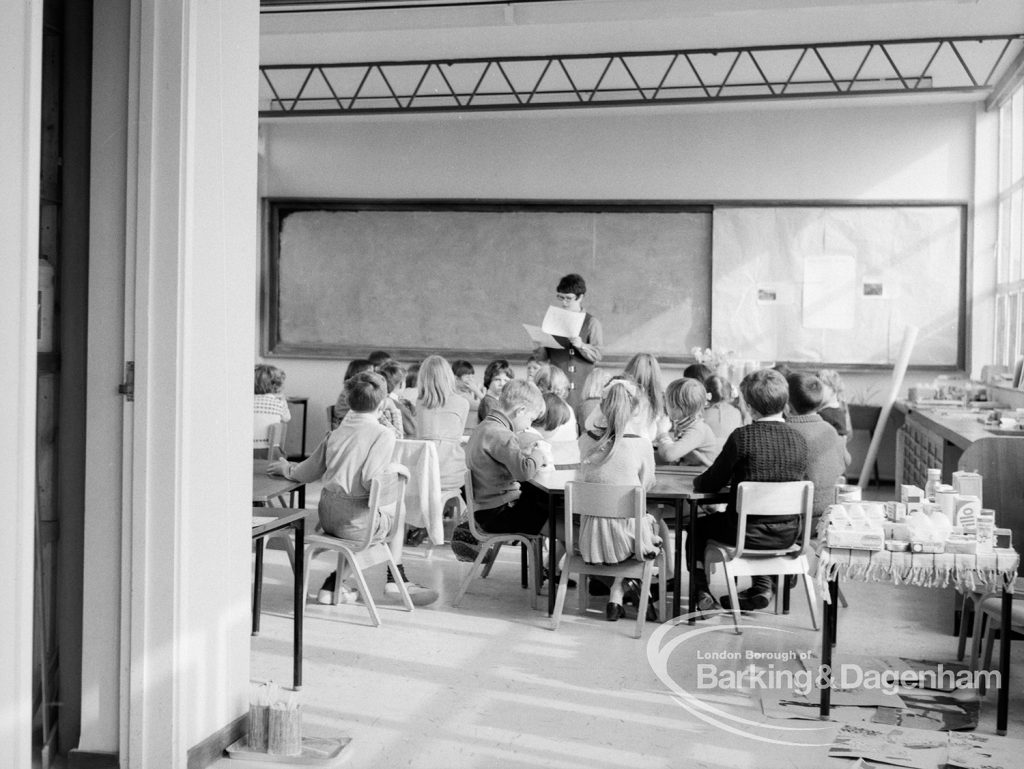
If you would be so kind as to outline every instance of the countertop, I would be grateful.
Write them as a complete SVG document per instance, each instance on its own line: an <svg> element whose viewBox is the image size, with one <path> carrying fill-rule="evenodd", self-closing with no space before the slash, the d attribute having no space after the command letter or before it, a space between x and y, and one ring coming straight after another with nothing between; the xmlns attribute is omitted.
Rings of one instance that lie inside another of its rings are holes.
<svg viewBox="0 0 1024 769"><path fill-rule="evenodd" d="M951 443L965 450L978 439L1000 436L1013 436L1013 432L1006 430L996 433L989 430L981 423L992 409L977 409L949 406L922 405L902 400L899 404L899 409ZM1020 430L1019 435L1024 438L1024 430Z"/></svg>

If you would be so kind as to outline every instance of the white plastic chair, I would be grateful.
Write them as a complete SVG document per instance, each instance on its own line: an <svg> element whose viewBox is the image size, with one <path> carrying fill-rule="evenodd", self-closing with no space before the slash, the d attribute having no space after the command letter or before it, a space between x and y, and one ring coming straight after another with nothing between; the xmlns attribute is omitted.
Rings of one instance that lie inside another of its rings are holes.
<svg viewBox="0 0 1024 769"><path fill-rule="evenodd" d="M386 562L390 568L406 611L413 611L413 605L389 545L390 532L375 540L371 524L363 541L344 540L324 533L318 528L317 533L305 536L305 560L303 594L307 595L311 561L317 556L325 552L337 552L337 574L333 602L336 606L340 601L343 578L349 569L356 579L360 595L370 614L372 622L375 627L380 625L380 617L362 570ZM369 502L372 519L378 511L390 514L393 519L392 531L404 532L404 493L410 472L402 465L393 462L386 471L372 480Z"/></svg>
<svg viewBox="0 0 1024 769"><path fill-rule="evenodd" d="M531 608L537 608L537 596L540 592L542 561L542 546L545 538L543 534L507 533L493 533L485 531L478 526L475 517L475 503L473 491L471 470L467 469L465 477L466 509L467 520L471 534L479 541L479 552L462 582L452 603L452 607L458 607L478 569L482 564L489 550L494 547L495 551L493 558L482 570L482 576L486 577L496 559L498 550L503 544L521 544L529 554L528 560L532 561L532 568L528 568L531 594Z"/></svg>
<svg viewBox="0 0 1024 769"><path fill-rule="evenodd" d="M645 620L654 565L658 564L660 589L659 594L659 616L664 619L666 590L665 578L667 566L664 549L660 549L655 558L644 558L641 527L646 525L646 492L640 485L613 485L575 481L565 484L565 533L567 554L558 586L551 629L556 630L559 625L566 595L570 572L581 576L578 590L581 614L586 611L587 594L585 576L594 574L616 578L637 578L641 579L640 600L634 632L635 639L641 637ZM582 515L610 519L634 520L634 557L619 564L594 564L584 561L582 556L575 552L573 545L573 518Z"/></svg>
<svg viewBox="0 0 1024 769"><path fill-rule="evenodd" d="M279 421L271 424L268 428L265 440L267 445L254 446L253 451L254 459L266 459L272 461L284 457L285 453L282 447L284 443L285 439L287 424Z"/></svg>
<svg viewBox="0 0 1024 769"><path fill-rule="evenodd" d="M809 481L788 482L741 482L738 487L736 509L739 517L736 543L731 545L709 540L704 555L704 563L709 574L713 573L715 564L722 564L730 597L735 632L740 635L739 618L740 612L735 579L742 576L775 575L780 576L780 584L776 594L776 613L778 613L783 589L783 575L802 575L810 609L813 628L818 629L816 599L807 555L810 537L813 502L813 484ZM748 522L751 515L760 517L801 515L802 535L792 547L779 550L757 550L744 548Z"/></svg>

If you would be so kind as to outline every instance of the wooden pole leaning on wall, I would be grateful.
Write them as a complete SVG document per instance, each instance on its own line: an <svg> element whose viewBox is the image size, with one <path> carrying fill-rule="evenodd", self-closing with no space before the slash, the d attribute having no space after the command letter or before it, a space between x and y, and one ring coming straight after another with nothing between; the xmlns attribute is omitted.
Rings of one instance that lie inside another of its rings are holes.
<svg viewBox="0 0 1024 769"><path fill-rule="evenodd" d="M893 371L891 387L887 397L883 403L862 468L858 477L858 486L862 489L866 488L870 480L870 470L874 465L888 420L893 406L900 391L918 333L918 328L914 326L908 326L905 330L903 341L898 358Z"/></svg>

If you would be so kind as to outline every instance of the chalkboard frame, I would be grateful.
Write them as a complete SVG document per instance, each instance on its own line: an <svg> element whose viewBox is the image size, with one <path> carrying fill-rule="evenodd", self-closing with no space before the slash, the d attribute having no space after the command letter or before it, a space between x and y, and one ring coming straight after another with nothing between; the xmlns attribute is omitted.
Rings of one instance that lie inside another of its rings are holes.
<svg viewBox="0 0 1024 769"><path fill-rule="evenodd" d="M964 201L906 200L895 201L821 200L731 200L706 203L687 201L582 201L514 200L323 198L268 197L262 201L263 229L261 284L261 355L272 358L349 359L364 357L377 348L370 346L302 344L287 344L282 341L279 332L279 249L281 220L291 212L321 210L468 211L633 212L682 212L714 214L717 209L753 207L803 207L896 208L947 207L960 209L959 298L957 312L957 359L955 364L910 365L910 370L947 371L965 371L968 331L971 320L971 307L968 291L971 266L968 247L969 207ZM493 358L495 351L458 348L429 350L411 347L391 349L399 358L412 359L431 352L485 362ZM888 371L893 367L889 364L823 362L812 365L854 372ZM687 364L694 361L688 356L659 356L659 361L670 364ZM605 362L613 365L625 363L628 355L605 355ZM524 351L521 355L507 354L512 363L523 363L530 353ZM795 368L808 365L807 361L780 361ZM710 337L703 346L710 346Z"/></svg>
<svg viewBox="0 0 1024 769"><path fill-rule="evenodd" d="M309 211L356 211L360 210L474 212L672 213L714 214L712 205L661 201L566 201L532 200L396 199L349 198L345 199L269 197L263 200L263 231L261 285L261 354L267 358L353 359L366 357L377 346L291 343L282 340L280 330L280 241L282 221L291 213ZM482 362L493 360L496 351L489 349L398 347L389 346L388 350L400 359L417 359L432 353ZM693 361L689 356L658 355L660 361L669 364L685 364ZM630 355L612 353L604 355L603 362L614 365L623 365ZM530 353L527 349L520 353L501 353L512 363L524 363ZM710 334L701 346L710 346Z"/></svg>

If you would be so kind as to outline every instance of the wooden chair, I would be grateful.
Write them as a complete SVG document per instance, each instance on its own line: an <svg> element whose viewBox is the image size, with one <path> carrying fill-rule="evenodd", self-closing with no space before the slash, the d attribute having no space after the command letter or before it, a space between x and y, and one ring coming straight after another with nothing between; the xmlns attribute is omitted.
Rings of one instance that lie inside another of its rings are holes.
<svg viewBox="0 0 1024 769"><path fill-rule="evenodd" d="M578 590L581 614L586 611L587 593L585 576L594 574L619 578L637 578L641 579L640 600L634 632L635 639L641 637L645 620L654 565L658 564L660 585L659 600L659 617L665 617L666 575L667 564L664 549L660 549L656 558L644 558L642 537L638 534L646 524L646 492L640 485L613 485L573 481L565 485L565 520L566 556L557 590L551 629L556 630L559 625L566 595L570 573L579 574L581 579ZM634 557L619 564L590 564L573 550L573 518L581 515L608 519L633 520L635 536Z"/></svg>
<svg viewBox="0 0 1024 769"><path fill-rule="evenodd" d="M307 595L311 561L317 556L326 552L337 552L337 573L334 604L339 604L343 578L349 569L356 580L360 594L375 627L380 625L380 617L362 570L384 563L389 565L403 603L407 611L413 611L413 604L400 574L388 541L390 533L374 540L372 523L368 528L366 536L362 541L344 540L327 534L318 529L317 533L305 537L305 561L303 595ZM404 533L404 493L410 472L403 466L393 462L385 472L373 479L370 492L369 508L373 516L378 511L390 514L393 519L392 530Z"/></svg>
<svg viewBox="0 0 1024 769"><path fill-rule="evenodd" d="M807 555L811 529L813 498L813 485L809 480L777 483L743 482L739 484L736 507L739 518L736 543L731 545L713 541L708 542L704 557L705 566L709 574L713 573L715 564L722 564L731 601L735 632L740 635L739 618L740 611L735 579L741 576L776 575L780 577L780 584L776 594L776 613L778 613L783 589L783 575L802 575L810 609L813 628L818 628L815 594ZM799 541L789 548L778 550L753 550L744 548L748 521L751 515L760 517L801 515L802 535Z"/></svg>
<svg viewBox="0 0 1024 769"><path fill-rule="evenodd" d="M453 607L458 607L468 588L478 568L482 565L489 550L493 547L494 553L491 560L482 567L481 576L486 577L492 567L501 546L505 544L521 544L528 562L532 560L532 569L527 569L531 592L531 607L536 608L540 589L543 558L542 553L543 543L545 538L543 534L532 535L521 533L491 533L479 528L475 518L475 502L473 492L471 472L468 468L465 475L466 513L470 532L479 542L480 550L464 579L452 603Z"/></svg>

